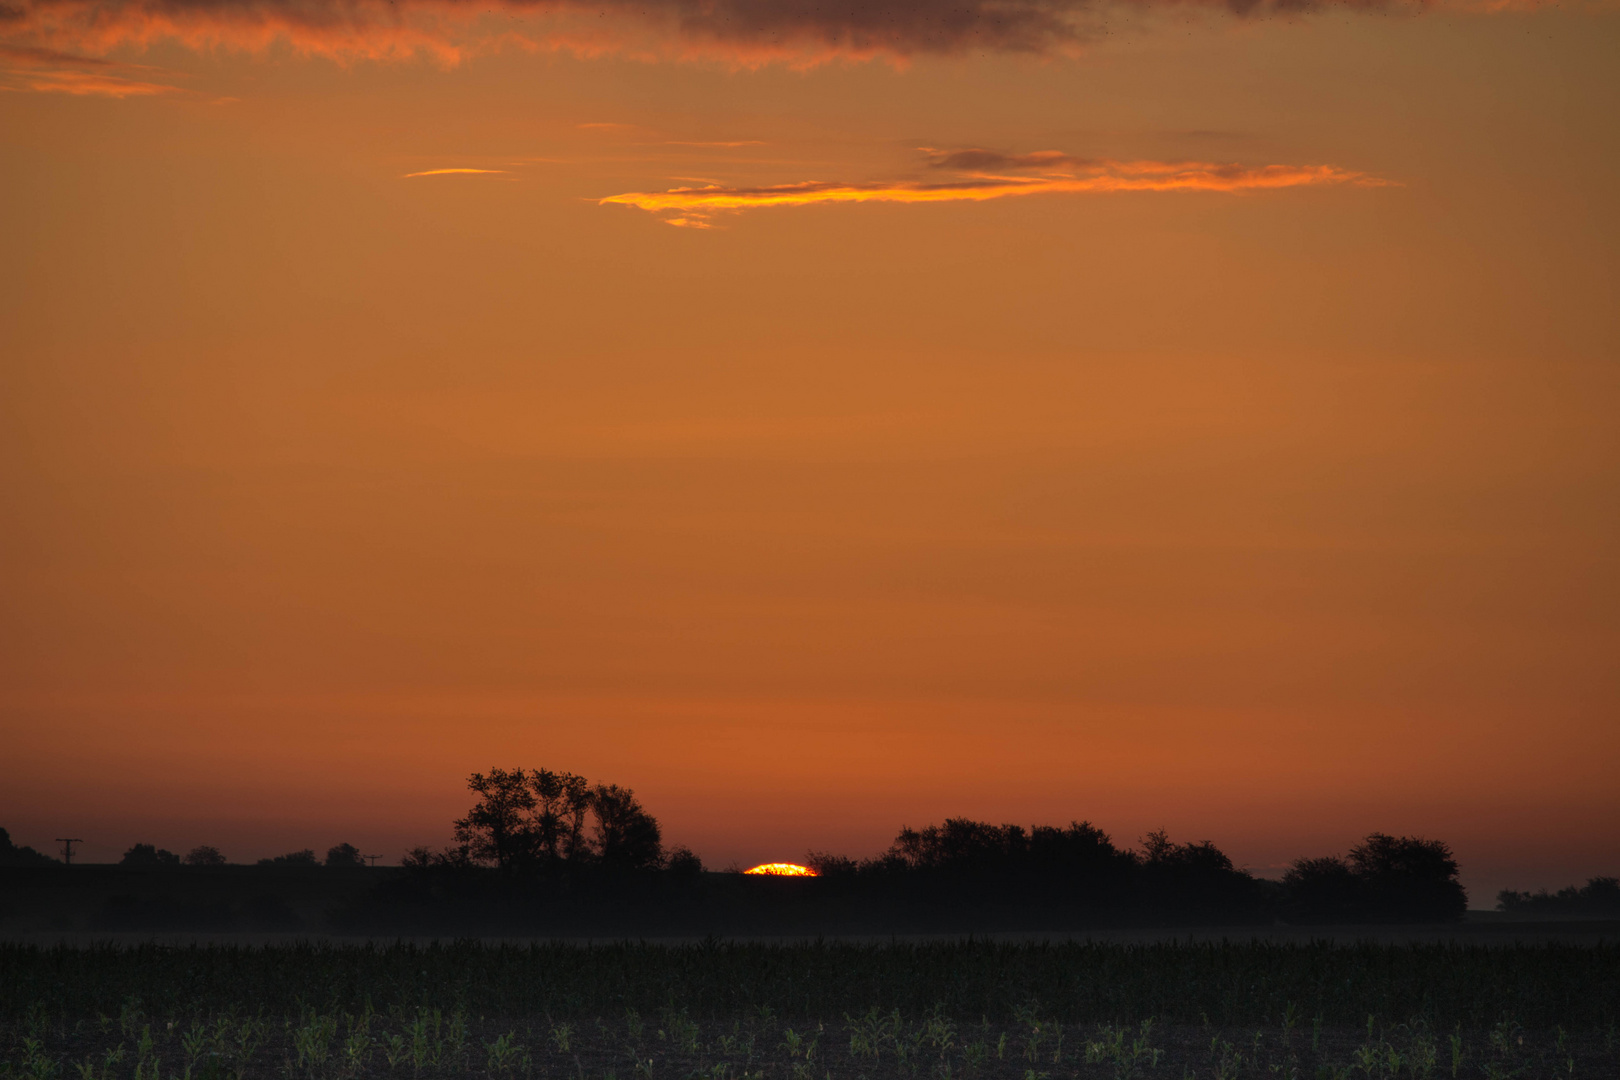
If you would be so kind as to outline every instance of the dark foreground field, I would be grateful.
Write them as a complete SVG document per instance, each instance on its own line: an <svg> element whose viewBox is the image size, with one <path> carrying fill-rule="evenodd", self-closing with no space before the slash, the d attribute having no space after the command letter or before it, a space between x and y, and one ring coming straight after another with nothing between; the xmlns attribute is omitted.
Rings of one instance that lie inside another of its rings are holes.
<svg viewBox="0 0 1620 1080"><path fill-rule="evenodd" d="M525 945L46 948L0 944L0 1076L45 1080L399 1077L769 1077L787 1080L834 1077L1192 1078L1613 1077L1620 1073L1620 945L1161 944L1137 945L985 943L751 945L714 943L695 945Z"/></svg>

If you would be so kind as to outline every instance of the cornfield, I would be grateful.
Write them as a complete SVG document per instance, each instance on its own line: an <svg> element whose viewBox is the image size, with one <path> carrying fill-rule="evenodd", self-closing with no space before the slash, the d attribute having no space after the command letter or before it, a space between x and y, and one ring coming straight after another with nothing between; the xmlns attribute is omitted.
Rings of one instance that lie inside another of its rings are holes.
<svg viewBox="0 0 1620 1080"><path fill-rule="evenodd" d="M690 1077L801 1080L887 1076L1235 1080L1240 1077L1333 1080L1616 1076L1620 1060L1620 947L1612 945L1298 944L1019 944L990 942L753 944L712 942L697 944L507 944L62 947L0 946L0 1077L10 1080L141 1080L356 1080L361 1077Z"/></svg>

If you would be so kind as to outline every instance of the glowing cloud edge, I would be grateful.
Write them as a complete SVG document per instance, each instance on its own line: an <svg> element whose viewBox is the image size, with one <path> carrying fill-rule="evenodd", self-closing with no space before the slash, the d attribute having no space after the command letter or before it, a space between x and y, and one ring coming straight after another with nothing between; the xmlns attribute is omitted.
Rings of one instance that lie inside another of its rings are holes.
<svg viewBox="0 0 1620 1080"><path fill-rule="evenodd" d="M1295 166L1283 165L1247 166L1215 162L1094 162L1081 174L1034 176L975 176L940 182L890 181L855 184L816 181L757 187L682 187L659 192L632 192L600 198L599 205L629 205L652 213L673 212L683 215L667 221L690 227L709 214L775 207L844 203L930 203L989 200L1038 194L1195 191L1228 193L1326 185L1395 186L1392 182L1330 165Z"/></svg>

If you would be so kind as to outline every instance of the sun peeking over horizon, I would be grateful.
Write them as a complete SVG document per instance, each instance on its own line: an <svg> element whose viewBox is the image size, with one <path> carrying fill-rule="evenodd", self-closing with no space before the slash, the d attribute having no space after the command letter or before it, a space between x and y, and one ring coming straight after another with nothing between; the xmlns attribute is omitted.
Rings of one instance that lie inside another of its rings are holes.
<svg viewBox="0 0 1620 1080"><path fill-rule="evenodd" d="M820 876L816 870L802 865L784 862L771 862L751 867L743 872L748 875L800 877L805 876Z"/></svg>

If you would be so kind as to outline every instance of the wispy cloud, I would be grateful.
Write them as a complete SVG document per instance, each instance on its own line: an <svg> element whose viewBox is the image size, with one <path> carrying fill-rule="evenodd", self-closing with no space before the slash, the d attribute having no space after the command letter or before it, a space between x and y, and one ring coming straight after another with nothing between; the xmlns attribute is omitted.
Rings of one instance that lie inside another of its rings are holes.
<svg viewBox="0 0 1620 1080"><path fill-rule="evenodd" d="M15 66L48 67L72 66L110 68L118 65L113 61L102 58L83 56L45 48L8 46L0 45L0 61Z"/></svg>
<svg viewBox="0 0 1620 1080"><path fill-rule="evenodd" d="M132 80L105 74L69 71L50 71L25 75L18 80L22 88L34 92L119 98L151 96L186 92L181 88L170 85Z"/></svg>
<svg viewBox="0 0 1620 1080"><path fill-rule="evenodd" d="M665 140L659 145L699 148L737 148L768 145L765 141L757 140L703 141L684 140Z"/></svg>
<svg viewBox="0 0 1620 1080"><path fill-rule="evenodd" d="M0 45L0 90L121 98L186 93L181 87L149 81L150 75L157 70L143 65L120 63L97 57L86 56L40 47Z"/></svg>
<svg viewBox="0 0 1620 1080"><path fill-rule="evenodd" d="M754 187L701 186L654 192L634 192L604 197L598 203L631 206L654 213L672 214L666 222L687 227L708 222L715 214L765 208L844 203L932 203L991 200L1034 195L1133 192L1211 192L1230 193L1325 185L1389 186L1389 181L1329 165L1247 165L1224 163L1134 161L1093 161L1054 152L999 156L988 151L970 150L937 155L933 167L966 170L997 157L1001 166L1051 170L1040 176L997 175L981 172L941 181L904 180L845 183L815 181Z"/></svg>
<svg viewBox="0 0 1620 1080"><path fill-rule="evenodd" d="M449 167L413 172L404 174L403 178L412 178L457 175L509 175L509 170L463 167Z"/></svg>
<svg viewBox="0 0 1620 1080"><path fill-rule="evenodd" d="M833 60L887 58L900 63L913 56L990 51L1053 54L1073 51L1092 39L1113 14L1162 8L1201 9L1242 17L1330 10L1424 10L1434 7L1481 11L1542 6L1555 0L870 0L842 5L810 0L490 0L473 5L461 0L0 0L0 42L16 47L103 53L120 46L173 40L198 49L221 47L259 52L281 42L298 51L342 60L430 55L447 64L508 45L589 56L615 54L651 59L699 59L746 66L774 63L808 66Z"/></svg>
<svg viewBox="0 0 1620 1080"><path fill-rule="evenodd" d="M1039 151L1021 154L1010 154L977 148L970 148L947 152L922 147L923 152L935 155L929 164L935 168L963 171L982 172L1033 169L1051 170L1069 167L1088 167L1095 162L1057 151Z"/></svg>

